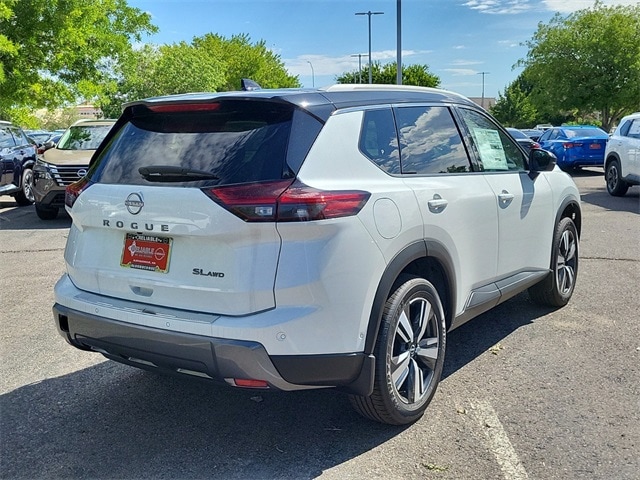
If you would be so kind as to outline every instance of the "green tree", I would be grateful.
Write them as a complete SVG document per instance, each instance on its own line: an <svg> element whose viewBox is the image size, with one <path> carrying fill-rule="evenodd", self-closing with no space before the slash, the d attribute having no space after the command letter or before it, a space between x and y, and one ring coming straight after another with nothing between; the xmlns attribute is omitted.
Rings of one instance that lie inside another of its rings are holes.
<svg viewBox="0 0 640 480"><path fill-rule="evenodd" d="M125 56L121 57L119 63L113 66L114 75L98 103L107 117L117 117L121 112L121 104L138 99L162 95L196 92L209 92L239 90L242 78L250 78L265 88L300 87L298 78L288 74L280 57L266 48L264 40L253 44L247 35L237 35L228 39L218 35L207 34L202 37L195 37L190 45L185 42L177 44L157 46L147 44Z"/></svg>
<svg viewBox="0 0 640 480"><path fill-rule="evenodd" d="M490 110L497 120L504 124L518 128L528 128L535 124L538 116L537 110L532 103L528 92L523 89L522 82L517 79L513 82L505 89L504 94L499 93L496 103Z"/></svg>
<svg viewBox="0 0 640 480"><path fill-rule="evenodd" d="M540 24L532 39L526 43L529 50L526 58L519 61L517 65L525 67L527 77L535 87L531 92L533 104L552 104L560 111L575 111L577 116L583 116L595 111L600 113L603 128L608 131L623 114L640 109L640 5L606 7L598 0L592 8L578 11L566 17L557 14L548 24Z"/></svg>
<svg viewBox="0 0 640 480"><path fill-rule="evenodd" d="M441 81L439 77L431 73L427 65L412 64L414 65L403 65L402 70L402 84L407 85L430 87L438 87ZM397 75L397 63L395 62L382 65L380 62L373 62L371 70L372 74L372 80L374 84L395 84ZM362 79L362 83L368 83L369 70L368 65L364 65L361 73L357 70L344 73L336 78L337 83L346 84L360 83L360 75Z"/></svg>
<svg viewBox="0 0 640 480"><path fill-rule="evenodd" d="M228 39L211 33L193 39L193 47L208 55L216 56L224 65L223 73L224 79L218 90L226 91L239 90L242 78L249 78L255 81L264 88L288 88L300 86L298 78L289 74L279 56L267 48L264 39L252 44L249 36L245 34L235 35Z"/></svg>
<svg viewBox="0 0 640 480"><path fill-rule="evenodd" d="M131 51L131 41L141 41L143 33L156 32L148 14L129 6L125 0L0 0L0 95L0 116L9 116L12 109L23 107L56 107L67 101L73 101L79 96L90 97L101 92L110 63Z"/></svg>

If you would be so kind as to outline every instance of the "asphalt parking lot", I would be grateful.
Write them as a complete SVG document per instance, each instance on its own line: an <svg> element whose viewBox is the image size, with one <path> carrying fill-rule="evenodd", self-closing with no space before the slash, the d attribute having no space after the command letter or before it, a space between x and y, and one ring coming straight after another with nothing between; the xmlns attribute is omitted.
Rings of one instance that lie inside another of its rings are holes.
<svg viewBox="0 0 640 480"><path fill-rule="evenodd" d="M374 424L352 412L347 397L330 390L283 393L266 393L236 390L159 376L111 362L97 354L78 351L68 346L55 331L51 311L54 284L64 271L63 250L70 221L66 214L51 222L39 221L32 206L18 208L10 197L0 197L0 294L2 315L0 349L0 478L94 478L355 479L639 479L640 472L640 187L633 187L624 198L607 195L601 169L588 169L574 175L583 200L583 225L578 283L570 305L555 311L533 305L524 293L450 333L443 380L425 416L414 425L401 428Z"/></svg>

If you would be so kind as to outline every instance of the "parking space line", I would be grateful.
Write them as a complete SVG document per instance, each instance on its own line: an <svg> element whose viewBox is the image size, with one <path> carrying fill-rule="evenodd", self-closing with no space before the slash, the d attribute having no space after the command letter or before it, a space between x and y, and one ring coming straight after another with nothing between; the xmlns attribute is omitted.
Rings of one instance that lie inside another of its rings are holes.
<svg viewBox="0 0 640 480"><path fill-rule="evenodd" d="M489 441L491 449L504 475L505 480L525 480L529 478L527 473L507 435L505 430L492 406L486 400L473 404L473 414L479 422L481 427Z"/></svg>

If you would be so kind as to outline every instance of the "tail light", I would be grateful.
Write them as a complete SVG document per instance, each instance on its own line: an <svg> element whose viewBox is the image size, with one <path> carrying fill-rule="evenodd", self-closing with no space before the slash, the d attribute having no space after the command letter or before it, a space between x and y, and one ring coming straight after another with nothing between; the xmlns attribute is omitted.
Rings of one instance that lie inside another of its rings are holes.
<svg viewBox="0 0 640 480"><path fill-rule="evenodd" d="M70 208L73 206L80 194L93 184L91 182L88 178L84 177L79 180L67 186L65 190L65 205Z"/></svg>
<svg viewBox="0 0 640 480"><path fill-rule="evenodd" d="M541 147L541 145L537 142L533 142L531 146L531 149L540 149Z"/></svg>
<svg viewBox="0 0 640 480"><path fill-rule="evenodd" d="M581 147L582 145L582 143L572 142L565 142L563 145L564 149L568 149Z"/></svg>
<svg viewBox="0 0 640 480"><path fill-rule="evenodd" d="M336 218L356 215L366 203L370 196L369 192L354 190L321 190L310 187L298 181L286 180L248 184L237 186L224 186L203 190L213 200L235 215L247 222L271 222L275 221L284 222L309 221Z"/></svg>

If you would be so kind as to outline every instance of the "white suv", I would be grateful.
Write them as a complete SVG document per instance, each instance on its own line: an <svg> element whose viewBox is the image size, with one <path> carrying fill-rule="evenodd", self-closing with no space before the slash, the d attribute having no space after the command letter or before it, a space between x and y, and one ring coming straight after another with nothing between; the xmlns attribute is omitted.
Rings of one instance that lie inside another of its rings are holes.
<svg viewBox="0 0 640 480"><path fill-rule="evenodd" d="M607 190L612 196L624 196L631 185L640 185L640 111L622 118L618 126L607 142L604 167Z"/></svg>
<svg viewBox="0 0 640 480"><path fill-rule="evenodd" d="M470 100L450 92L416 87L339 85L315 90L267 90L162 97L130 103L93 158L87 177L67 188L67 208L73 220L65 253L67 272L56 285L54 313L58 329L70 344L133 366L223 382L236 387L289 390L336 387L350 394L354 407L366 417L395 425L418 420L434 395L443 367L447 332L528 288L534 300L558 307L568 303L576 282L581 215L579 193L570 177L556 168L553 155L534 149L529 158L505 130Z"/></svg>

